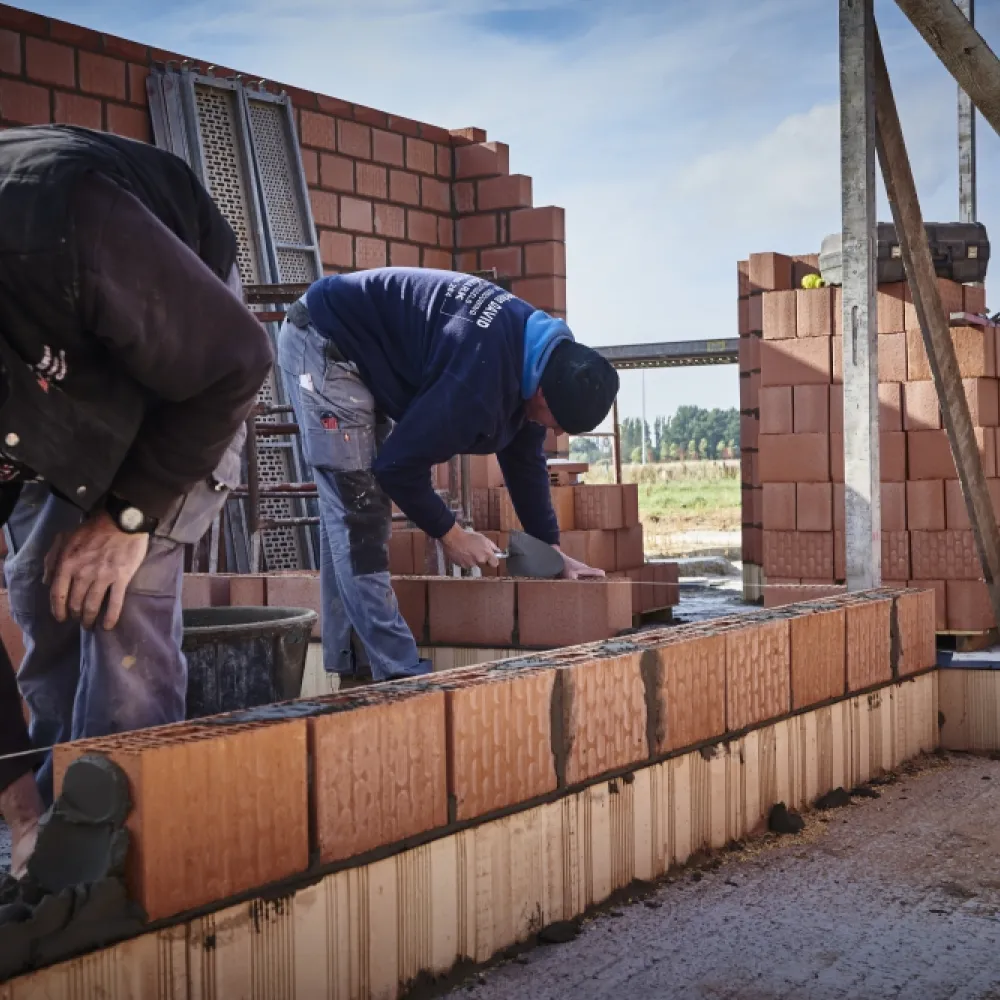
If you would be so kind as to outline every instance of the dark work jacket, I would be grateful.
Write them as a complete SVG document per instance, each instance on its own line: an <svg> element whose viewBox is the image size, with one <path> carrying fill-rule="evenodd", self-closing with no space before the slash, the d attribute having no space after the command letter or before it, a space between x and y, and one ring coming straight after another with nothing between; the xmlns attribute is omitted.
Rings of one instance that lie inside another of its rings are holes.
<svg viewBox="0 0 1000 1000"><path fill-rule="evenodd" d="M152 396L81 322L79 300L81 265L74 233L73 198L81 179L97 174L129 193L224 281L234 265L237 248L234 233L190 168L176 156L143 143L71 126L40 126L0 132L0 362L4 368L0 400L0 447L10 458L39 474L56 493L88 512L103 499L137 437ZM0 523L7 520L20 488L7 486L0 493Z"/></svg>
<svg viewBox="0 0 1000 1000"><path fill-rule="evenodd" d="M525 327L535 308L490 282L465 274L427 269L383 268L321 279L308 290L306 301L313 324L355 365L381 410L397 423L372 466L380 485L406 515L431 537L440 537L454 525L454 517L431 487L431 467L459 454L496 454L519 519L527 532L551 544L559 543L559 529L552 507L544 448L545 428L526 419L522 383L525 349Z"/></svg>

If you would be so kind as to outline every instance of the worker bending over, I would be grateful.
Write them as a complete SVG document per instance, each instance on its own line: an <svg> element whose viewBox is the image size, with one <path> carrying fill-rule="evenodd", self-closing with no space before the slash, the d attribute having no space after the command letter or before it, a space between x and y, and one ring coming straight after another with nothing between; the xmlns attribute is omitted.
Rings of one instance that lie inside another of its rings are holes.
<svg viewBox="0 0 1000 1000"><path fill-rule="evenodd" d="M320 279L289 311L279 336L278 362L300 429L306 459L314 471L319 493L324 667L349 684L354 673L351 626L366 648L375 681L419 674L429 669L400 613L390 584L388 549L392 500L422 531L441 541L450 560L465 568L497 563L497 548L483 535L462 529L432 487L431 468L459 454L496 454L516 512L526 532L558 548L559 531L552 505L543 446L547 428L577 434L593 430L608 414L619 387L617 372L593 350L575 342L567 325L487 281L466 274L424 269L385 268ZM565 576L573 578L604 575L564 555Z"/></svg>
<svg viewBox="0 0 1000 1000"><path fill-rule="evenodd" d="M235 235L191 170L178 157L145 144L66 125L0 132L0 523L5 523L10 553L5 566L12 615L24 634L26 654L17 679L30 712L30 740L35 747L183 720L187 684L180 601L184 543L199 541L240 474L241 429L273 359L267 336L239 299ZM12 670L0 661L0 810L13 829L15 869L31 851L35 822L51 789L51 754L33 779L37 756L9 756L29 749Z"/></svg>

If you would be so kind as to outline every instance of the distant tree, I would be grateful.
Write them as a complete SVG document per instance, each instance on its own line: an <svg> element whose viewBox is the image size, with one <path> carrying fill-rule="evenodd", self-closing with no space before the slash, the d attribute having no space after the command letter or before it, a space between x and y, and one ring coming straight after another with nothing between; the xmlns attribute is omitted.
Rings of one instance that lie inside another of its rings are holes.
<svg viewBox="0 0 1000 1000"><path fill-rule="evenodd" d="M686 451L686 459L697 459L697 444L694 438L689 440Z"/></svg>
<svg viewBox="0 0 1000 1000"><path fill-rule="evenodd" d="M728 452L728 448L724 442L721 439L716 445L716 458L721 460L725 458Z"/></svg>

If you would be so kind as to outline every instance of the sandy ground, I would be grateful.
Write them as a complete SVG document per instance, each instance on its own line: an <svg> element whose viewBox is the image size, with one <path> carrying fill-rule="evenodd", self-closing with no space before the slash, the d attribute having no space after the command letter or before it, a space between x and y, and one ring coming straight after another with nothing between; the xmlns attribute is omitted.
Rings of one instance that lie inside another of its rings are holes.
<svg viewBox="0 0 1000 1000"><path fill-rule="evenodd" d="M645 899L595 917L567 944L538 947L510 963L474 976L453 992L474 1000L632 998L669 998L725 1000L885 1000L999 1000L1000 989L1000 762L959 756L930 759L930 768L878 788L880 800L858 800L842 809L810 814L804 834L754 843L742 854L726 854L718 867L680 873Z"/></svg>

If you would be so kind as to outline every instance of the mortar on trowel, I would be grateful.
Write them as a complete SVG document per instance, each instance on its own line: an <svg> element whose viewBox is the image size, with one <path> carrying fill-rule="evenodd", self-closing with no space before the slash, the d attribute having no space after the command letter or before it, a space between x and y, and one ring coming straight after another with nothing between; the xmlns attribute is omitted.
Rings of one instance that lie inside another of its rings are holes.
<svg viewBox="0 0 1000 1000"><path fill-rule="evenodd" d="M497 555L498 559L506 559L508 575L515 577L526 577L542 579L553 579L561 576L564 570L564 562L560 553L550 545L532 536L520 531L510 531L508 538L508 548Z"/></svg>

